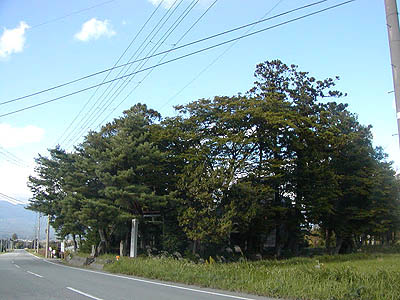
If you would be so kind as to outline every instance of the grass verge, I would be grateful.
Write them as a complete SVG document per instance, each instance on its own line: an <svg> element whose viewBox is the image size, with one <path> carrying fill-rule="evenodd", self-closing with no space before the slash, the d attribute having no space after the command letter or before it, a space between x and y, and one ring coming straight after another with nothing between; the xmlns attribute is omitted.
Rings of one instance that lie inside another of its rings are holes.
<svg viewBox="0 0 400 300"><path fill-rule="evenodd" d="M125 257L111 264L105 265L105 270L116 273L120 273L162 280L246 293L272 297L291 299L346 300L360 299L367 300L389 300L400 299L400 254L384 254L360 253L358 254L327 256L322 256L311 258L296 258L284 260L266 260L255 262L244 262L221 264L196 264L186 260L176 260L168 258L141 258L131 259Z"/></svg>

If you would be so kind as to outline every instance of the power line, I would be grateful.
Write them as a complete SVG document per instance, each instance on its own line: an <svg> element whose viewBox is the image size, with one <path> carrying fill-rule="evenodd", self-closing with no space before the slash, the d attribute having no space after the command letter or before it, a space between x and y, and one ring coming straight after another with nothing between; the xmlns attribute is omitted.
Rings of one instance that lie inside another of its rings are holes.
<svg viewBox="0 0 400 300"><path fill-rule="evenodd" d="M22 166L19 161L14 159L10 157L5 153L1 151L1 148L0 150L0 155L3 156L4 159L9 162L13 164L18 166Z"/></svg>
<svg viewBox="0 0 400 300"><path fill-rule="evenodd" d="M188 43L168 50L157 53L153 55L142 58L120 65L90 74L70 81L65 83L54 86L43 90L19 97L12 99L6 101L0 102L0 105L4 105L24 99L28 98L63 87L101 74L118 68L122 68L129 65L146 60L150 58L158 56L197 44L214 38L234 32L242 29L262 23L288 14L308 8L317 5L318 5L331 0L322 0L316 2L293 9L270 17L247 24L216 34L197 40Z"/></svg>
<svg viewBox="0 0 400 300"><path fill-rule="evenodd" d="M177 9L182 3L182 0L175 6L178 0L175 0L167 11L154 27L141 44L136 50L134 54L129 58L128 62L138 58L152 42L152 41L157 35ZM80 133L95 116L96 114L95 108L96 104L98 110L107 101L107 98L114 89L120 83L116 83L115 85L112 84L105 89L100 97L96 101L93 105L91 109L87 112L85 117L81 119L81 121L75 128L72 132L70 132L67 138L70 137L70 139L66 142L69 143L75 138L75 136L80 134ZM124 66L120 71L115 78L121 75L125 68ZM122 75L126 75L132 65L129 65L127 69ZM111 90L108 93L104 99L103 97L110 88L112 86ZM125 83L123 82L118 88L117 91ZM79 124L81 126L79 129Z"/></svg>
<svg viewBox="0 0 400 300"><path fill-rule="evenodd" d="M212 46L207 47L184 55L149 67L105 82L82 89L68 94L45 101L40 103L17 110L7 113L0 115L2 117L20 112L29 109L36 107L59 100L82 92L95 88L99 86L113 82L130 76L134 74L140 73L157 67L163 65L197 54L232 42L266 31L303 19L338 7L356 1L354 0L349 0L317 11L283 22L277 24L254 32L240 36L236 38L225 41ZM327 0L316 2L317 3L328 1ZM164 53L170 52L169 49L168 51L164 51ZM253 24L258 22L254 22Z"/></svg>
<svg viewBox="0 0 400 300"><path fill-rule="evenodd" d="M19 200L4 194L0 192L0 197L2 197L6 199L6 201L8 201L14 204L26 204L23 201Z"/></svg>
<svg viewBox="0 0 400 300"><path fill-rule="evenodd" d="M336 8L356 1L357 0L349 0L311 13L282 22L275 25L264 28L260 30L231 39L208 47L189 53L167 61L163 62L129 74L95 85L58 97L33 105L20 109L16 110L0 115L2 117L10 115L36 107L40 106L74 95L97 87L106 84L131 76L131 75L140 73L163 65L185 58L219 47L223 45L261 33L278 27L316 15L326 11L331 10Z"/></svg>
<svg viewBox="0 0 400 300"><path fill-rule="evenodd" d="M106 1L80 10L72 12L63 16L58 17L32 26L31 25L30 29L36 28L41 26L46 25L50 23L64 19L73 15L78 14L82 12L87 11L100 6L113 2L117 1L115 0L108 0L110 1Z"/></svg>
<svg viewBox="0 0 400 300"><path fill-rule="evenodd" d="M154 68L153 67L146 75L130 93L111 111L100 123L97 127L101 126L110 115L127 99L140 85L154 70ZM217 2L219 0L215 0L199 18L192 25L182 36L175 44L174 46L175 48L194 27L207 13ZM165 58L170 52L168 52L160 59L158 63L162 62Z"/></svg>
<svg viewBox="0 0 400 300"><path fill-rule="evenodd" d="M100 107L104 107L105 103L107 103L107 99L110 94L118 85L117 92L128 80L129 76L125 81L120 84L118 83L109 85L103 92L93 105L84 118L82 118L80 124L83 122L80 129L78 124L73 131L67 136L73 135L73 137L68 140L68 143L74 139L75 133L78 129L78 136L82 130L84 131L88 123L96 116L96 112L95 107L97 104L97 109L100 109ZM139 57L157 35L183 2L182 0L176 5L175 5L179 0L175 0L172 5L164 15L159 21L153 29L147 36L140 46L130 58L129 61L131 61L136 55L136 59ZM147 57L152 51L160 42L172 27L172 25L163 35L146 55ZM115 78L121 75L125 68L124 66L116 76ZM132 65L129 65L125 71L123 75L127 74ZM107 95L103 97L107 91L108 91ZM133 70L136 71L137 67ZM108 89L112 86L111 90ZM115 91L113 95L115 95Z"/></svg>
<svg viewBox="0 0 400 300"><path fill-rule="evenodd" d="M18 161L24 162L24 161L12 153L8 151L4 148L0 146L0 151L4 152L5 153L9 156Z"/></svg>
<svg viewBox="0 0 400 300"><path fill-rule="evenodd" d="M127 48L126 48L122 54L115 63L113 67L109 70L107 75L103 79L102 83L106 80L111 73L116 67L119 62L139 36L144 29L148 23L150 21L161 6L164 1L165 0L161 0L159 4L153 11L149 17L147 19L133 39L131 41ZM79 117L96 93L98 91L99 87L98 87L79 112L62 134L58 140L60 141L61 140L72 125Z"/></svg>
<svg viewBox="0 0 400 300"><path fill-rule="evenodd" d="M179 95L188 87L210 68L220 59L230 50L240 41L237 41L233 43L218 56L209 64L203 69L190 81L182 88L165 102L161 109L163 108ZM278 0L278 2L259 19L261 20L263 19L267 16L279 5L285 0ZM252 31L257 24L256 24L252 26L244 33L246 34Z"/></svg>
<svg viewBox="0 0 400 300"><path fill-rule="evenodd" d="M24 161L13 154L2 147L0 147L0 155L4 157L7 161L15 165L22 167L28 167L28 164Z"/></svg>
<svg viewBox="0 0 400 300"><path fill-rule="evenodd" d="M193 9L197 4L200 0L192 0L192 1L181 14L178 18L170 27L154 46L148 53L154 54L182 22L186 17ZM76 136L75 142L81 135L96 122L101 115L105 112L121 93L129 84L136 75L135 73L131 78L127 78L113 94L107 104L103 108L103 110L96 116L98 117L94 116L87 122L87 126L80 131ZM123 102L127 99L132 92L147 78L154 69L151 69L148 74L146 74L131 92L116 106L106 118ZM200 20L197 20L182 36L176 43L177 45ZM140 71L148 61L148 59L136 67L135 72L139 68ZM205 10L207 11L198 19L201 19L209 9ZM73 143L73 139L69 140ZM165 56L161 59L163 60Z"/></svg>

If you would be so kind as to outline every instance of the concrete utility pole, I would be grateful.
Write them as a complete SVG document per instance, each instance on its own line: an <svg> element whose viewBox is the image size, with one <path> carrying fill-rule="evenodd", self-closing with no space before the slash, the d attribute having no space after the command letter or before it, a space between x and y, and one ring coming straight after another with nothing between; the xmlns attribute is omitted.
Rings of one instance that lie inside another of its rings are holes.
<svg viewBox="0 0 400 300"><path fill-rule="evenodd" d="M40 212L38 215L38 224L37 239L37 245L36 243L37 250L36 248L36 253L39 253L40 237Z"/></svg>
<svg viewBox="0 0 400 300"><path fill-rule="evenodd" d="M398 12L396 0L384 0L385 4L386 17L390 51L391 59L393 80L395 93L396 113L398 130L399 144L400 146L400 81L399 83L400 77L400 32L399 27Z"/></svg>
<svg viewBox="0 0 400 300"><path fill-rule="evenodd" d="M130 257L137 257L137 245L138 227L138 223L139 223L137 219L132 219L131 237L130 252Z"/></svg>
<svg viewBox="0 0 400 300"><path fill-rule="evenodd" d="M50 225L49 223L50 217L48 214L47 222L46 237L46 243L45 258L48 258L49 244L49 233Z"/></svg>

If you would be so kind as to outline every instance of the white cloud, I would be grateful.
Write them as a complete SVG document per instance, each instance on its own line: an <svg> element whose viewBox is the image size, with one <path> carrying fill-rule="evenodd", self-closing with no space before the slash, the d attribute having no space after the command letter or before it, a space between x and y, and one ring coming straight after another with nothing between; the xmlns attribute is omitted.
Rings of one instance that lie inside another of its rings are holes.
<svg viewBox="0 0 400 300"><path fill-rule="evenodd" d="M11 155L14 154L16 149L20 150L16 157L22 160L22 164L16 164L12 162L12 160L7 159L7 155L0 155L0 192L21 201L26 201L31 197L31 193L27 185L27 180L29 175L34 174L34 166L32 163L32 155L28 149L30 148L29 144L41 142L43 140L45 131L41 128L31 125L20 127L15 127L6 123L0 123L0 148L9 149L13 148L12 150L8 151ZM1 200L6 200L3 196ZM8 152L2 151L3 154Z"/></svg>
<svg viewBox="0 0 400 300"><path fill-rule="evenodd" d="M44 129L35 126L29 125L25 127L17 128L19 127L12 127L11 125L3 123L2 125L0 122L0 146L6 148L11 148L20 146L31 143L40 142L44 136Z"/></svg>
<svg viewBox="0 0 400 300"><path fill-rule="evenodd" d="M29 25L22 21L21 21L18 27L11 29L4 28L3 33L0 38L0 57L5 58L9 56L14 53L22 52L24 47L26 38L25 37L25 30L29 28Z"/></svg>
<svg viewBox="0 0 400 300"><path fill-rule="evenodd" d="M16 199L23 202L28 202L26 201L33 196L27 186L27 182L29 175L33 174L33 167L19 167L5 161L0 161L0 167L2 171L0 174L1 190L0 192L8 196ZM6 198L2 197L0 199L6 201Z"/></svg>
<svg viewBox="0 0 400 300"><path fill-rule="evenodd" d="M75 34L75 38L81 41L97 40L98 39L102 36L110 37L116 34L116 32L112 29L111 25L108 20L101 21L96 19L97 18L93 18L83 24L81 30L77 33Z"/></svg>

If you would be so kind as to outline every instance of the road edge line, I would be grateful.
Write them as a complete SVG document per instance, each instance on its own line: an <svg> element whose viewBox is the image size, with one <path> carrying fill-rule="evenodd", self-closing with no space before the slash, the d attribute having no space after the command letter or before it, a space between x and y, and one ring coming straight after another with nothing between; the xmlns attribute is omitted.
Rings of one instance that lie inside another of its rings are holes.
<svg viewBox="0 0 400 300"><path fill-rule="evenodd" d="M67 287L65 288L74 292L82 295L95 300L103 300L103 299L93 296L84 292L78 290L71 287Z"/></svg>
<svg viewBox="0 0 400 300"><path fill-rule="evenodd" d="M218 296L235 299L244 300L255 300L257 299L232 295L203 290L185 287L153 281L151 280L141 279L133 277L102 272L91 270L80 268L69 266L62 264L51 262L43 258L40 258L28 252L27 253L37 258L42 260L47 263L58 266L82 271L92 273L113 277L130 280L139 282L161 286L178 289L194 292ZM273 299L271 298L265 298L268 299Z"/></svg>

